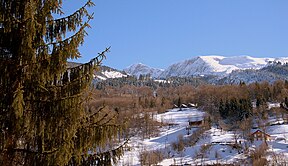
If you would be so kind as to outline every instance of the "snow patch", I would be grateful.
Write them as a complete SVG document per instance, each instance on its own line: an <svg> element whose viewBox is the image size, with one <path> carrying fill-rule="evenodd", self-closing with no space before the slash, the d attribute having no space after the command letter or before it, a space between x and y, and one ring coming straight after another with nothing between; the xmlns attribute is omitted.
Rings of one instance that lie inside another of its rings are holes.
<svg viewBox="0 0 288 166"><path fill-rule="evenodd" d="M127 77L127 75L125 75L117 71L105 71L101 73L103 74L108 78L118 78Z"/></svg>

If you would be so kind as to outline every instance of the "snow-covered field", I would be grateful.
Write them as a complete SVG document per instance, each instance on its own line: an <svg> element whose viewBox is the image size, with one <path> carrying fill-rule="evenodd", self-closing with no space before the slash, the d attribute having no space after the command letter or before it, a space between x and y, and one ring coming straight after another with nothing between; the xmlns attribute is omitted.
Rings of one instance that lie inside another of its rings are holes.
<svg viewBox="0 0 288 166"><path fill-rule="evenodd" d="M177 141L179 135L187 135L187 131L186 128L188 125L188 120L195 119L202 119L205 113L196 109L182 109L181 111L178 109L171 109L166 112L166 113L156 115L157 121L170 124L175 124L173 125L167 126L162 128L162 132L160 133L158 137L155 137L148 139L141 140L143 139L137 137L131 138L129 145L131 148L131 150L126 152L125 153L123 157L117 165L140 165L139 156L139 154L145 150L145 151L149 151L168 148L168 147L172 143L176 141ZM197 128L190 130L190 132L192 132Z"/></svg>
<svg viewBox="0 0 288 166"><path fill-rule="evenodd" d="M259 141L251 142L252 141L242 139L239 132L231 131L225 131L212 126L211 129L207 130L201 135L196 143L192 146L187 146L181 151L176 151L170 146L177 141L180 135L182 135L184 139L188 139L191 134L199 128L197 127L191 128L189 136L186 129L189 124L189 121L194 121L203 120L205 113L196 109L173 109L169 110L165 113L156 115L157 121L172 125L161 127L159 136L144 140L138 137L132 137L129 143L130 151L126 151L120 161L116 164L117 166L130 165L136 166L140 165L140 154L145 151L152 151L159 150L165 153L165 158L158 165L168 166L173 164L176 165L198 165L203 165L220 163L225 164L247 164L252 161L248 159L248 154L260 145ZM285 124L269 126L266 129L267 134L271 136L272 140L268 142L268 148L267 159L272 160L274 155L281 155L287 158L288 156L288 125ZM236 136L238 144L241 148L236 149L234 146ZM244 153L245 147L249 147L250 152Z"/></svg>

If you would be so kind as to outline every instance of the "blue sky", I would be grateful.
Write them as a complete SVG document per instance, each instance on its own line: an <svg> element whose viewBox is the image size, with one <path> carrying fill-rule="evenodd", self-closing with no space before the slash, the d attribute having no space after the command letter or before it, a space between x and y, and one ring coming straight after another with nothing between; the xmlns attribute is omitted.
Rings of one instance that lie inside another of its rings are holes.
<svg viewBox="0 0 288 166"><path fill-rule="evenodd" d="M94 0L95 6L89 9L94 14L94 18L90 24L92 28L87 30L89 34L85 39L85 43L80 49L83 57L77 60L80 62L87 62L107 47L111 46L111 50L103 64L119 69L122 69L132 64L140 62L153 67L165 68L173 63L201 55L221 55L226 56L249 55L255 57L281 57L288 56L288 0ZM75 10L84 4L84 0L64 0L63 10L68 14Z"/></svg>

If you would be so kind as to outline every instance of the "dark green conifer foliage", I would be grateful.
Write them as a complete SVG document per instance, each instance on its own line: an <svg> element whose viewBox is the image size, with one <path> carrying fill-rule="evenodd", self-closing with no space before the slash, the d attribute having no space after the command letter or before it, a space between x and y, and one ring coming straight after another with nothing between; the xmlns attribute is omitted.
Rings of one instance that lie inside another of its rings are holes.
<svg viewBox="0 0 288 166"><path fill-rule="evenodd" d="M182 101L181 97L178 97L177 101L177 105L181 110Z"/></svg>
<svg viewBox="0 0 288 166"><path fill-rule="evenodd" d="M259 108L264 102L262 97L258 96L257 95L256 102L256 107Z"/></svg>
<svg viewBox="0 0 288 166"><path fill-rule="evenodd" d="M225 105L222 99L220 99L219 106L219 111L220 115L223 119L230 118L234 119L235 120L240 121L247 118L251 115L252 107L251 101L248 97L248 99L244 98L236 99L237 98L233 98L229 100L227 100L225 101Z"/></svg>
<svg viewBox="0 0 288 166"><path fill-rule="evenodd" d="M225 110L225 106L223 101L221 98L219 105L219 112L221 117L226 118L227 116L227 110Z"/></svg>
<svg viewBox="0 0 288 166"><path fill-rule="evenodd" d="M285 97L285 101L284 102L287 108L288 104L288 97Z"/></svg>
<svg viewBox="0 0 288 166"><path fill-rule="evenodd" d="M93 161L95 165L110 165L112 160L121 154L121 148L99 154L99 147L103 145L117 133L119 127L110 123L113 117L101 114L102 110L91 113L84 109L83 105L88 97L87 93L93 76L93 71L100 63L109 49L107 49L88 63L72 68L67 68L67 60L80 57L78 46L83 43L83 39L86 34L85 28L89 27L88 22L92 17L85 8L94 5L90 0L83 7L66 17L54 19L54 14L61 14L62 0L0 0L0 99L0 165L83 165ZM92 151L97 148L95 156L87 158L88 150ZM66 38L66 32L71 32L75 34Z"/></svg>

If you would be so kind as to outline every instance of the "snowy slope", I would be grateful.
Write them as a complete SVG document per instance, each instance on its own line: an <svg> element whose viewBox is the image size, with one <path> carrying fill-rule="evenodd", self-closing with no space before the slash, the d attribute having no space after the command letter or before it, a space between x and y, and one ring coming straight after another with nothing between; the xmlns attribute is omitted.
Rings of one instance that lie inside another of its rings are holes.
<svg viewBox="0 0 288 166"><path fill-rule="evenodd" d="M156 78L164 71L161 69L153 68L148 66L141 63L137 63L139 64L134 64L130 66L123 70L127 73L131 75L133 75L137 77L139 77L141 75L145 75L149 74L151 77Z"/></svg>
<svg viewBox="0 0 288 166"><path fill-rule="evenodd" d="M111 78L116 78L127 77L128 75L124 72L112 68L107 66L100 66L99 70L95 70L94 73L94 78L96 79L105 80ZM75 67L81 65L81 63L69 62L67 64L68 67Z"/></svg>
<svg viewBox="0 0 288 166"><path fill-rule="evenodd" d="M167 149L170 145L172 143L176 141L179 135L184 135L188 134L186 128L190 119L202 119L205 114L205 113L196 109L184 109L180 111L178 110L180 109L172 109L170 110L169 110L165 113L161 114L157 114L156 117L157 121L166 123L177 124L177 125L170 127L163 127L161 132L158 137L153 137L149 139L146 139L142 140L142 139L138 137L134 137L130 139L131 141L129 142L130 150L125 152L123 157L120 160L115 166L131 165L132 166L140 166L140 160L139 156L142 151L145 150L149 151L154 150L159 150L161 149L167 151ZM196 128L195 128L190 131L196 130ZM171 164L173 163L169 163L169 165Z"/></svg>
<svg viewBox="0 0 288 166"><path fill-rule="evenodd" d="M102 73L100 74L96 74L95 77L102 80L106 80L106 79L110 78L114 79L112 78L118 78L127 77L127 75L122 73L123 72L115 71L103 71L99 73Z"/></svg>
<svg viewBox="0 0 288 166"><path fill-rule="evenodd" d="M244 70L240 70L234 71L227 76L217 81L212 82L214 83L219 84L239 84L240 81L250 84L250 83L257 82L267 81L270 83L272 83L278 80L288 80L288 65L281 65L273 64L275 65L270 65L265 67L258 70L250 69Z"/></svg>
<svg viewBox="0 0 288 166"><path fill-rule="evenodd" d="M205 113L196 109L184 109L181 111L178 109L168 110L166 113L156 115L157 120L161 122L165 122L171 124L178 124L170 127L162 127L162 131L158 137L154 137L147 139L142 140L136 137L132 138L129 144L131 151L126 151L123 156L120 160L115 166L126 165L136 166L140 166L140 153L144 151L148 151L159 150L163 152L165 159L157 164L164 166L169 166L173 164L178 165L188 164L195 165L205 165L209 164L216 163L218 159L215 158L215 152L219 153L219 158L219 162L224 163L237 163L237 160L242 159L243 161L244 155L242 154L238 154L238 150L234 150L227 144L234 141L234 133L232 132L222 131L213 127L205 132L199 139L194 146L185 147L183 151L179 153L175 151L171 148L171 145L178 140L179 135L181 135L188 139L189 137L187 133L186 127L188 126L188 121L192 119L203 119ZM211 145L211 148L208 150L203 164L200 164L201 160L198 156L200 150L203 145ZM191 129L191 133L197 130L197 127Z"/></svg>
<svg viewBox="0 0 288 166"><path fill-rule="evenodd" d="M264 142L259 140L252 142L249 140L242 137L243 133L239 130L233 131L226 131L215 126L212 126L211 129L206 130L199 138L195 144L187 146L180 152L175 151L171 146L176 140L176 143L180 134L185 138L189 140L189 136L186 129L189 120L196 119L202 119L205 113L196 109L171 109L164 113L160 114L156 114L156 119L160 122L175 124L174 126L161 126L159 136L145 139L144 140L136 136L131 138L129 144L130 148L127 149L118 163L114 163L115 166L131 165L132 166L140 166L140 154L145 151L160 151L165 158L157 164L164 166L179 165L212 165L218 163L225 165L225 164L238 165L253 165L250 156L258 146ZM268 147L267 154L265 158L272 162L274 156L284 156L284 159L288 160L288 123L283 123L283 119L279 121L277 117L272 116L268 118L266 129L266 132L271 136L272 140L267 141ZM280 103L269 103L269 108L274 107L280 107ZM237 143L240 148L239 149L233 148L237 137ZM203 146L209 147L205 151L201 150ZM191 128L191 133L195 132L197 128ZM252 129L250 133L252 133L260 128ZM287 165L287 161L285 164L273 164L276 165ZM270 123L269 121L274 122L276 123ZM267 124L274 124L270 126Z"/></svg>
<svg viewBox="0 0 288 166"><path fill-rule="evenodd" d="M226 75L236 70L255 69L259 69L264 67L271 63L275 62L273 61L284 63L288 62L288 58L255 58L248 56L240 56L228 57L212 55L210 56L200 56L189 60L185 60L185 61L173 64L166 69L160 76L160 77L165 78L173 76L179 76L181 77L197 75L217 75L221 76Z"/></svg>
<svg viewBox="0 0 288 166"><path fill-rule="evenodd" d="M230 65L225 65L225 67L219 63L225 57L219 56L202 56L194 58L193 58L189 60L186 60L182 62L176 63L170 66L162 73L160 77L167 78L165 77L178 76L183 77L187 76L198 75L208 75L206 74L212 75L217 72L218 73L222 73L228 70L235 70L234 66Z"/></svg>
<svg viewBox="0 0 288 166"><path fill-rule="evenodd" d="M117 70L110 67L105 66L101 66L99 71L95 72L95 78L97 78L101 80L105 80L110 78L114 79L112 78L120 78L129 76L125 73Z"/></svg>
<svg viewBox="0 0 288 166"><path fill-rule="evenodd" d="M274 73L261 71L262 70L246 70L242 71L236 71L229 74L228 76L221 79L217 81L214 81L214 83L221 84L239 84L240 82L244 82L248 84L250 84L256 82L261 82L266 81L270 83L272 83L278 80L280 80L287 79L288 77L287 76L275 75Z"/></svg>

